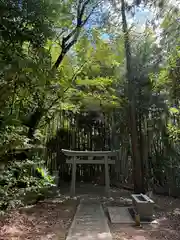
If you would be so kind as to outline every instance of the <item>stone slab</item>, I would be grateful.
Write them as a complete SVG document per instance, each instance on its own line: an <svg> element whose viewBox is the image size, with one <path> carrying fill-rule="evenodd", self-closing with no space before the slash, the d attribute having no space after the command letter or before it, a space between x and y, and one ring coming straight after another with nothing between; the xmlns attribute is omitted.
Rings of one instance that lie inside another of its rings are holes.
<svg viewBox="0 0 180 240"><path fill-rule="evenodd" d="M129 207L108 207L108 211L110 219L111 222L115 224L135 224L135 223L134 216L133 218L129 211ZM143 224L158 224L157 220L153 219L155 220L148 220L150 221L142 220L140 221L142 225ZM133 207L130 208L133 209Z"/></svg>
<svg viewBox="0 0 180 240"><path fill-rule="evenodd" d="M112 240L112 236L108 225L106 216L100 203L92 202L81 202L77 209L74 219L71 226L67 237L66 240Z"/></svg>
<svg viewBox="0 0 180 240"><path fill-rule="evenodd" d="M109 216L112 223L118 223L131 224L135 223L128 210L128 207L108 207Z"/></svg>

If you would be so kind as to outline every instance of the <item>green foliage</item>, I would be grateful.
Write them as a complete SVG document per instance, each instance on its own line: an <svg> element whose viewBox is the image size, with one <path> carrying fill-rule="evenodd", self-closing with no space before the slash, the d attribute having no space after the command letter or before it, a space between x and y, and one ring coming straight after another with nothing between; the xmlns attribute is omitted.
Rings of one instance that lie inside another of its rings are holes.
<svg viewBox="0 0 180 240"><path fill-rule="evenodd" d="M1 197L0 208L5 209L20 203L19 201L23 200L24 196L27 192L36 191L37 195L43 187L51 186L52 180L49 175L45 176L39 174L39 178L34 176L32 170L39 166L43 166L40 159L32 158L37 149L42 142L43 137L35 136L37 141L31 142L28 136L28 119L33 111L43 99L44 95L47 91L46 86L50 86L49 78L47 79L51 65L51 61L49 53L44 47L47 39L52 39L54 35L53 25L56 20L56 7L52 1L38 1L34 0L30 1L9 1L1 1L0 6L1 11L0 22L1 27L0 46L0 138L0 159L1 175L0 173L1 182L0 193Z"/></svg>
<svg viewBox="0 0 180 240"><path fill-rule="evenodd" d="M52 36L52 26L53 22L56 18L56 5L52 1L24 0L20 1L18 0L12 1L14 0L2 0L0 4L1 14L0 23L2 27L1 30L1 39L5 40L6 46L16 44L21 44L24 42L29 41L36 47L42 46L45 42L46 38Z"/></svg>
<svg viewBox="0 0 180 240"><path fill-rule="evenodd" d="M5 167L1 172L0 179L0 194L1 198L0 203L0 210L5 210L17 206L19 206L25 203L26 195L28 198L28 193L36 193L36 198L37 200L41 189L46 187L46 188L54 186L53 179L49 174L47 168L37 167L43 164L40 158L34 156L31 160L27 159L20 161L14 161L9 163ZM37 174L36 171L34 171L37 170Z"/></svg>
<svg viewBox="0 0 180 240"><path fill-rule="evenodd" d="M2 129L1 127L0 136L0 153L1 161L7 162L9 160L8 157L14 150L26 149L32 147L30 143L29 145L29 140L25 134L25 132L23 133L22 129L24 129L20 126L7 125Z"/></svg>
<svg viewBox="0 0 180 240"><path fill-rule="evenodd" d="M148 24L142 33L138 33L134 27L128 30L130 47L130 67L133 86L132 93L128 94L129 85L127 79L128 72L126 72L127 58L122 31L117 30L121 25L111 27L108 38L104 38L104 29L101 29L101 21L105 16L106 10L100 8L99 1L81 0L58 1L24 0L20 1L4 0L0 2L0 24L1 30L0 43L0 166L5 166L0 177L2 185L0 189L2 198L1 209L8 207L17 201L22 199L23 194L32 191L38 192L43 188L53 185L53 180L39 158L33 158L34 154L38 152L37 148L45 143L47 136L46 128L52 123L57 122L48 137L55 137L58 126L59 112L65 110L80 114L81 110L112 113L115 120L112 130L114 136L118 136L116 143L118 149L120 144L130 147L129 140L132 119L129 119L129 98L131 94L134 98L136 120L135 126L138 130L137 145L140 149L142 161L148 161L148 157L154 159L149 163L153 165L154 178L158 178L172 163L178 165L180 127L179 116L179 109L180 87L179 81L180 69L179 38L178 9L174 8L170 10L168 6L160 1L153 5L163 10L162 18L158 25L159 38L157 38L156 23ZM132 5L124 4L128 14L133 12L134 7L146 1L134 1ZM64 116L64 128L68 128L71 120ZM114 1L119 16L119 1ZM149 148L145 157L143 151L145 147ZM111 15L110 19L118 19L110 11ZM32 173L32 169L36 170L38 177ZM153 7L149 0L147 7ZM103 25L109 29L104 20ZM86 22L91 19L89 26ZM158 14L156 18L160 20Z"/></svg>
<svg viewBox="0 0 180 240"><path fill-rule="evenodd" d="M38 173L39 173L42 178L41 184L47 186L45 185L49 186L51 183L53 186L53 180L52 176L49 175L49 172L47 168L46 167L42 168L43 167L37 167L37 169L36 169Z"/></svg>

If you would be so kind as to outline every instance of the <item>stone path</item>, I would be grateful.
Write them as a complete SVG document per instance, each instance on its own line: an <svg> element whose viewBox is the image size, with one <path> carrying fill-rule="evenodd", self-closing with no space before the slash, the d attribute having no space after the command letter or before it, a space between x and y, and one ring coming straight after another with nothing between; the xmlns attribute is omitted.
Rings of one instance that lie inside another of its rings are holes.
<svg viewBox="0 0 180 240"><path fill-rule="evenodd" d="M112 240L112 238L105 214L102 207L100 203L96 202L81 202L77 209L73 222L71 226L67 237L66 240Z"/></svg>

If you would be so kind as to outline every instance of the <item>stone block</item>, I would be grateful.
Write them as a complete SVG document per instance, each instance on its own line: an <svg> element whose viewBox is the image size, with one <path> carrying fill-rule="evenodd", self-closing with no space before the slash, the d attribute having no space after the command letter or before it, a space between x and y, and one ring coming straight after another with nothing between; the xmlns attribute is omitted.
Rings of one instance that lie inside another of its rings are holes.
<svg viewBox="0 0 180 240"><path fill-rule="evenodd" d="M153 217L154 201L150 199L147 195L141 194L133 194L131 195L133 204L138 214L140 215L141 219L151 219Z"/></svg>

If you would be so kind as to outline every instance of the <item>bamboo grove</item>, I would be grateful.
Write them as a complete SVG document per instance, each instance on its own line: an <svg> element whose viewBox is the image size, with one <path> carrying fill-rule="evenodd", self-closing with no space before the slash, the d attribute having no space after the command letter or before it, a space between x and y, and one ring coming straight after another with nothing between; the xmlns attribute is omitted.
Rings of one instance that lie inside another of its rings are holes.
<svg viewBox="0 0 180 240"><path fill-rule="evenodd" d="M135 192L144 192L159 186L167 186L168 190L173 192L174 187L179 187L180 176L179 165L179 139L180 135L179 106L180 89L179 85L180 67L180 41L179 37L180 25L180 10L178 6L162 0L157 1L93 0L70 0L66 1L52 0L41 1L37 0L0 0L0 7L0 134L0 183L1 209L6 209L20 203L25 193L35 191L38 195L46 186L54 186L53 178L45 162L47 145L49 140L55 138L59 130L65 130L76 116L81 122L78 126L79 132L83 128L82 121L86 121L83 126L92 123L89 119L96 118L110 128L108 147L112 149L125 149L132 160L132 178ZM150 18L137 21L139 13L148 13ZM65 112L67 113L63 120L59 118ZM72 127L72 132L77 128Z"/></svg>

